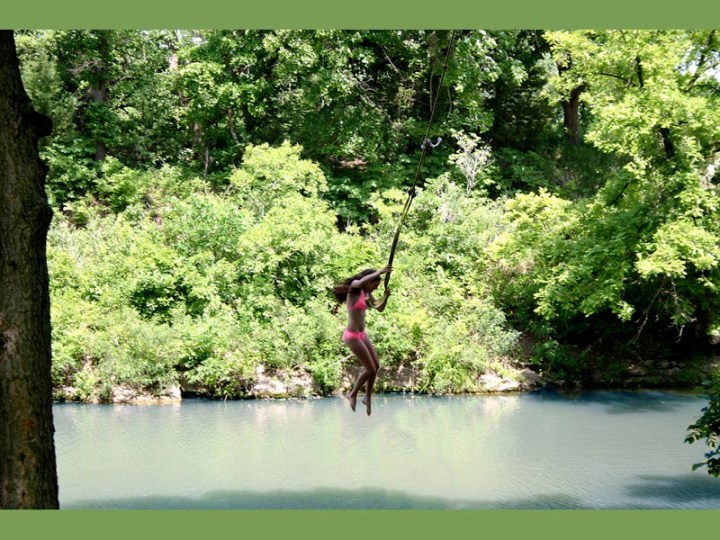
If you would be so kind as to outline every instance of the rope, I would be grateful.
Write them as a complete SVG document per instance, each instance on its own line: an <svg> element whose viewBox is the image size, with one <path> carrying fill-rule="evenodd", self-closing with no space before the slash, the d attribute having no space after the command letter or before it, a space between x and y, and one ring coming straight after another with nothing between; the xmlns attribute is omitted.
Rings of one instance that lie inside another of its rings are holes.
<svg viewBox="0 0 720 540"><path fill-rule="evenodd" d="M439 136L435 144L430 141L429 137L434 118L443 81L448 68L449 59L454 45L455 35L455 31L452 31L450 35L443 68L433 103L426 133L421 146L421 153L415 175L412 187L408 190L408 198L406 201L397 226L391 248L387 266L392 266L398 243L401 229L416 193L416 187L428 148L434 148L438 146L442 140ZM388 287L390 278L390 273L386 273L384 280L384 291L382 296L378 303L386 301L389 295L389 291Z"/></svg>

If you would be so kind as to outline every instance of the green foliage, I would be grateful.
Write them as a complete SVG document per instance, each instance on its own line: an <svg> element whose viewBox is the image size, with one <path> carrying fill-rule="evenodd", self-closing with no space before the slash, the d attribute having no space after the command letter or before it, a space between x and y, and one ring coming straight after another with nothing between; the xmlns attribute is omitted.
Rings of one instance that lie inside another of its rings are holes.
<svg viewBox="0 0 720 540"><path fill-rule="evenodd" d="M542 95L553 67L548 58L549 46L541 31L533 30L501 30L488 33L495 42L491 55L495 70L499 72L492 82L492 88L488 96L488 105L492 113L492 124L485 138L492 141L496 150L505 149L523 153L527 152L534 153L553 145L557 141L559 133L553 117L557 114L552 104Z"/></svg>
<svg viewBox="0 0 720 540"><path fill-rule="evenodd" d="M522 194L506 201L503 219L505 226L487 248L487 253L493 263L492 270L488 275L494 295L519 326L540 333L534 321L537 307L536 299L541 292L542 282L547 279L546 275L556 269L555 261L562 262L565 253L555 253L567 245L568 230L576 219L570 202L555 196L542 189L538 194Z"/></svg>
<svg viewBox="0 0 720 540"><path fill-rule="evenodd" d="M325 269L331 266L332 242L336 233L334 229L334 218L323 201L307 199L299 195L292 195L285 200L282 205L272 208L255 227L239 238L238 245L241 259L240 266L241 279L246 276L253 284L295 304L303 304L332 286Z"/></svg>
<svg viewBox="0 0 720 540"><path fill-rule="evenodd" d="M429 346L420 361L422 372L419 384L421 388L438 393L453 393L477 390L477 377L497 364L505 364L504 358L515 344L518 334L504 328L505 319L502 313L485 298L468 299L457 297L460 304L456 308L458 313L455 317L439 316L447 312L441 303L441 309L430 307L430 318L439 322L428 329L425 340ZM439 299L431 296L428 301ZM443 294L442 301L446 301Z"/></svg>
<svg viewBox="0 0 720 540"><path fill-rule="evenodd" d="M681 327L695 320L702 311L712 311L718 299L707 300L716 280L718 253L717 205L713 187L702 184L705 157L711 149L707 142L720 132L714 96L688 84L688 75L676 66L688 66L686 54L700 54L688 44L698 36L684 32L554 32L548 34L555 60L570 67L552 81L558 96L581 84L587 85L583 97L593 113L586 138L598 148L625 160L625 169L608 171L597 194L588 200L559 204L572 210L556 220L558 227L549 229L531 208L523 208L510 223L512 228L494 247L499 262L525 277L518 286L506 287L500 283L500 295L526 302L531 292L532 311L555 326L610 312L622 322L634 321L642 326L652 315ZM707 77L697 67L694 83ZM515 200L524 202L526 195L519 195Z"/></svg>
<svg viewBox="0 0 720 540"><path fill-rule="evenodd" d="M327 183L323 173L317 164L300 158L302 148L296 145L292 146L286 141L276 148L272 148L267 144L257 146L249 145L245 150L243 162L240 168L233 172L230 178L230 183L235 189L242 205L253 210L254 214L261 216L279 200L296 191L306 197L317 197L327 191Z"/></svg>
<svg viewBox="0 0 720 540"><path fill-rule="evenodd" d="M178 373L173 369L178 349L172 331L168 326L153 324L144 320L132 309L123 308L118 311L105 311L90 303L78 299L71 294L54 294L55 303L53 325L53 380L56 387L71 387L71 399L109 401L114 387L121 386L160 395L177 383Z"/></svg>
<svg viewBox="0 0 720 540"><path fill-rule="evenodd" d="M658 163L658 159L674 159L688 166L694 162L711 148L716 138L720 117L716 108L717 97L708 86L718 86L713 74L713 32L701 31L624 31L599 32L551 32L546 35L553 46L553 53L558 62L571 66L567 75L554 81L560 94L579 82L588 85L589 91L582 95L596 115L586 137L601 149L629 158L628 169L639 175Z"/></svg>
<svg viewBox="0 0 720 540"><path fill-rule="evenodd" d="M715 477L720 477L720 447L718 446L720 434L720 378L716 372L713 380L707 384L705 391L709 400L708 404L703 408L701 417L694 423L688 427L689 433L684 442L691 443L704 439L709 450L705 455L706 461L694 464L692 468L694 470L704 466L707 467L708 474Z"/></svg>
<svg viewBox="0 0 720 540"><path fill-rule="evenodd" d="M227 179L229 171L240 167L247 146L280 145L284 140L301 145L306 156L324 168L332 201L339 216L354 222L372 219L366 200L376 191L406 185L413 173L435 96L440 95L433 131L449 140L454 130L481 134L491 128L495 114L509 130L510 118L520 118L519 105L537 86L543 72L537 68L544 49L538 33L458 31L442 89L436 87L444 66L450 33L445 31L236 30L178 31L71 30L23 32L18 40L26 86L38 108L53 118L55 129L42 151L50 166L48 185L57 206L95 191L103 152L136 171L163 165L188 166L205 179ZM425 160L430 176L442 174L450 150L442 146ZM535 97L523 118L538 118L540 98ZM506 88L497 81L505 74L514 82ZM494 98L492 110L485 105Z"/></svg>
<svg viewBox="0 0 720 540"><path fill-rule="evenodd" d="M199 317L175 314L172 324L181 345L176 367L183 378L191 384L197 385L209 394L221 397L241 397L247 395L256 376L256 368L261 360L254 349L253 343L249 343L247 337L252 330L247 321L239 320L231 306L216 301Z"/></svg>
<svg viewBox="0 0 720 540"><path fill-rule="evenodd" d="M577 380L579 376L580 359L564 345L554 339L547 339L536 346L532 352L532 363L539 366L545 371L560 379L568 378L572 380Z"/></svg>
<svg viewBox="0 0 720 540"><path fill-rule="evenodd" d="M183 381L213 395L231 397L247 396L260 369L310 373L319 392L330 393L339 387L346 350L340 339L345 310L333 308L329 293L334 283L363 267L376 266L390 241L404 195L397 189L373 196L372 205L383 221L338 232L335 214L319 196L324 190L324 177L316 165L300 158L299 148L287 145L248 147L246 163L234 172L225 194L213 194L203 182L185 179L179 171L166 168L154 174L135 171L110 158L101 185L108 205L77 204L55 222L49 236L55 340L55 385L73 388L75 399L108 399L117 385L160 393ZM368 325L385 365L415 364L421 390L442 393L476 389L478 376L492 365L504 364L518 334L505 328L504 317L474 277L485 269L484 252L500 225L500 206L486 199L473 196L446 175L431 181L417 198L416 214L409 220L397 264L398 281L388 312L372 314Z"/></svg>
<svg viewBox="0 0 720 540"><path fill-rule="evenodd" d="M493 155L497 171L494 177L496 184L496 190L502 193L512 192L518 190L522 191L538 189L549 184L549 179L552 178L553 160L546 158L534 151L522 151L511 148L503 148L496 151Z"/></svg>

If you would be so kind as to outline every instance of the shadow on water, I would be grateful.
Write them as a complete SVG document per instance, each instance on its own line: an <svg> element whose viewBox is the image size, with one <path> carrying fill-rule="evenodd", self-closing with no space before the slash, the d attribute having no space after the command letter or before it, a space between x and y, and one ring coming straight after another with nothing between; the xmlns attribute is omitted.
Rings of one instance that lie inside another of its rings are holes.
<svg viewBox="0 0 720 540"><path fill-rule="evenodd" d="M705 508L720 509L720 480L706 476L688 474L673 476L638 476L641 482L627 487L627 492L635 500L616 505L605 502L595 504L577 497L559 493L497 501L486 501L455 499L413 495L404 492L379 489L365 489L349 490L322 488L296 492L280 490L266 492L217 490L198 497L173 497L155 496L108 499L97 499L61 504L62 509L186 510L193 509L213 510L232 509L250 510L255 509L278 510L282 509L359 510L387 509L394 510L461 510L465 509L516 510L650 509L681 508L687 503L695 507L701 502Z"/></svg>
<svg viewBox="0 0 720 540"><path fill-rule="evenodd" d="M399 491L376 489L345 490L328 488L320 488L311 490L295 492L289 491L256 492L248 491L214 491L197 498L189 497L171 497L153 496L132 498L100 499L61 504L61 509L150 509L154 510L171 509L298 509L302 510L313 509L355 509L362 510L385 509L440 509L445 510L466 509L588 509L592 507L582 503L581 499L561 494L546 494L535 497L504 501L488 501L456 500L412 495Z"/></svg>
<svg viewBox="0 0 720 540"><path fill-rule="evenodd" d="M574 405L599 406L605 407L608 414L623 414L643 412L671 412L692 403L699 403L698 411L701 407L702 399L697 395L645 390L641 391L624 390L620 391L586 391L576 390L572 391L547 389L532 393L543 401L567 402L571 400Z"/></svg>
<svg viewBox="0 0 720 540"><path fill-rule="evenodd" d="M693 474L673 475L647 475L639 476L640 483L630 485L626 488L631 497L660 500L671 505L697 502L701 500L717 502L713 507L720 508L720 479L698 473Z"/></svg>
<svg viewBox="0 0 720 540"><path fill-rule="evenodd" d="M532 497L495 501L465 500L413 495L404 492L380 489L365 489L349 490L322 488L303 491L287 491L281 490L265 492L217 490L198 497L171 497L155 496L108 499L97 499L61 504L61 509L146 509L150 510L181 509L290 509L309 510L355 509L362 510L384 509L399 510L405 509L450 510L475 509L502 509L555 510L630 508L641 509L682 508L684 504L703 502L703 506L709 508L720 508L720 480L698 474L685 474L673 476L648 475L638 476L640 482L629 486L626 490L634 502L617 505L597 504L566 494L545 494Z"/></svg>

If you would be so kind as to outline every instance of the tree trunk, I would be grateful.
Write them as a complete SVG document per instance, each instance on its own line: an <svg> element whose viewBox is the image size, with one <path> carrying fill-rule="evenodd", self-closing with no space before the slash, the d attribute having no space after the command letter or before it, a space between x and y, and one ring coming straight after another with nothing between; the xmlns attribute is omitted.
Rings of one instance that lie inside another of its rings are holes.
<svg viewBox="0 0 720 540"><path fill-rule="evenodd" d="M675 158L675 149L674 144L671 138L671 133L669 128L665 127L661 127L660 132L662 139L663 147L665 154L666 158L671 159Z"/></svg>
<svg viewBox="0 0 720 540"><path fill-rule="evenodd" d="M94 103L100 107L104 107L108 98L108 83L107 62L110 54L109 31L99 31L100 45L98 53L99 61L95 69L96 75L96 88L91 89L91 93ZM95 141L96 152L94 157L95 161L104 161L107 154L107 145L105 140L98 136Z"/></svg>
<svg viewBox="0 0 720 540"><path fill-rule="evenodd" d="M37 153L38 138L50 134L52 127L49 119L35 112L22 84L12 30L1 30L0 35L0 508L58 508L58 489L53 435L49 283L46 256L46 237L52 214L44 188L46 170Z"/></svg>
<svg viewBox="0 0 720 540"><path fill-rule="evenodd" d="M571 92L570 99L562 102L565 133L567 139L572 145L580 145L579 101L580 95L584 89L582 86L576 88Z"/></svg>
<svg viewBox="0 0 720 540"><path fill-rule="evenodd" d="M580 129L579 112L580 96L585 89L584 84L573 89L570 94L569 99L562 101L563 113L563 120L566 138L569 143L573 145L580 145ZM572 64L571 58L566 65L557 64L558 71L560 75L569 70Z"/></svg>

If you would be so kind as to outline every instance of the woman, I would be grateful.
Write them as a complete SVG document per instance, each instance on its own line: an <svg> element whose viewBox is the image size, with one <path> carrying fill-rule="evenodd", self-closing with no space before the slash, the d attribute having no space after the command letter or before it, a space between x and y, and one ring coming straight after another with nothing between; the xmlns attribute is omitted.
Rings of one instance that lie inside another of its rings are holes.
<svg viewBox="0 0 720 540"><path fill-rule="evenodd" d="M362 363L363 369L358 376L354 387L348 397L352 410L355 412L357 395L363 385L366 385L365 397L362 401L366 406L367 416L371 415L371 397L373 387L379 367L379 361L373 344L365 332L365 312L368 306L372 307L381 313L385 308L389 292L382 302L377 304L371 293L379 286L382 274L391 272L392 267L386 267L379 270L367 269L345 280L334 287L333 292L338 302L345 302L348 310L348 323L342 337L343 341Z"/></svg>

